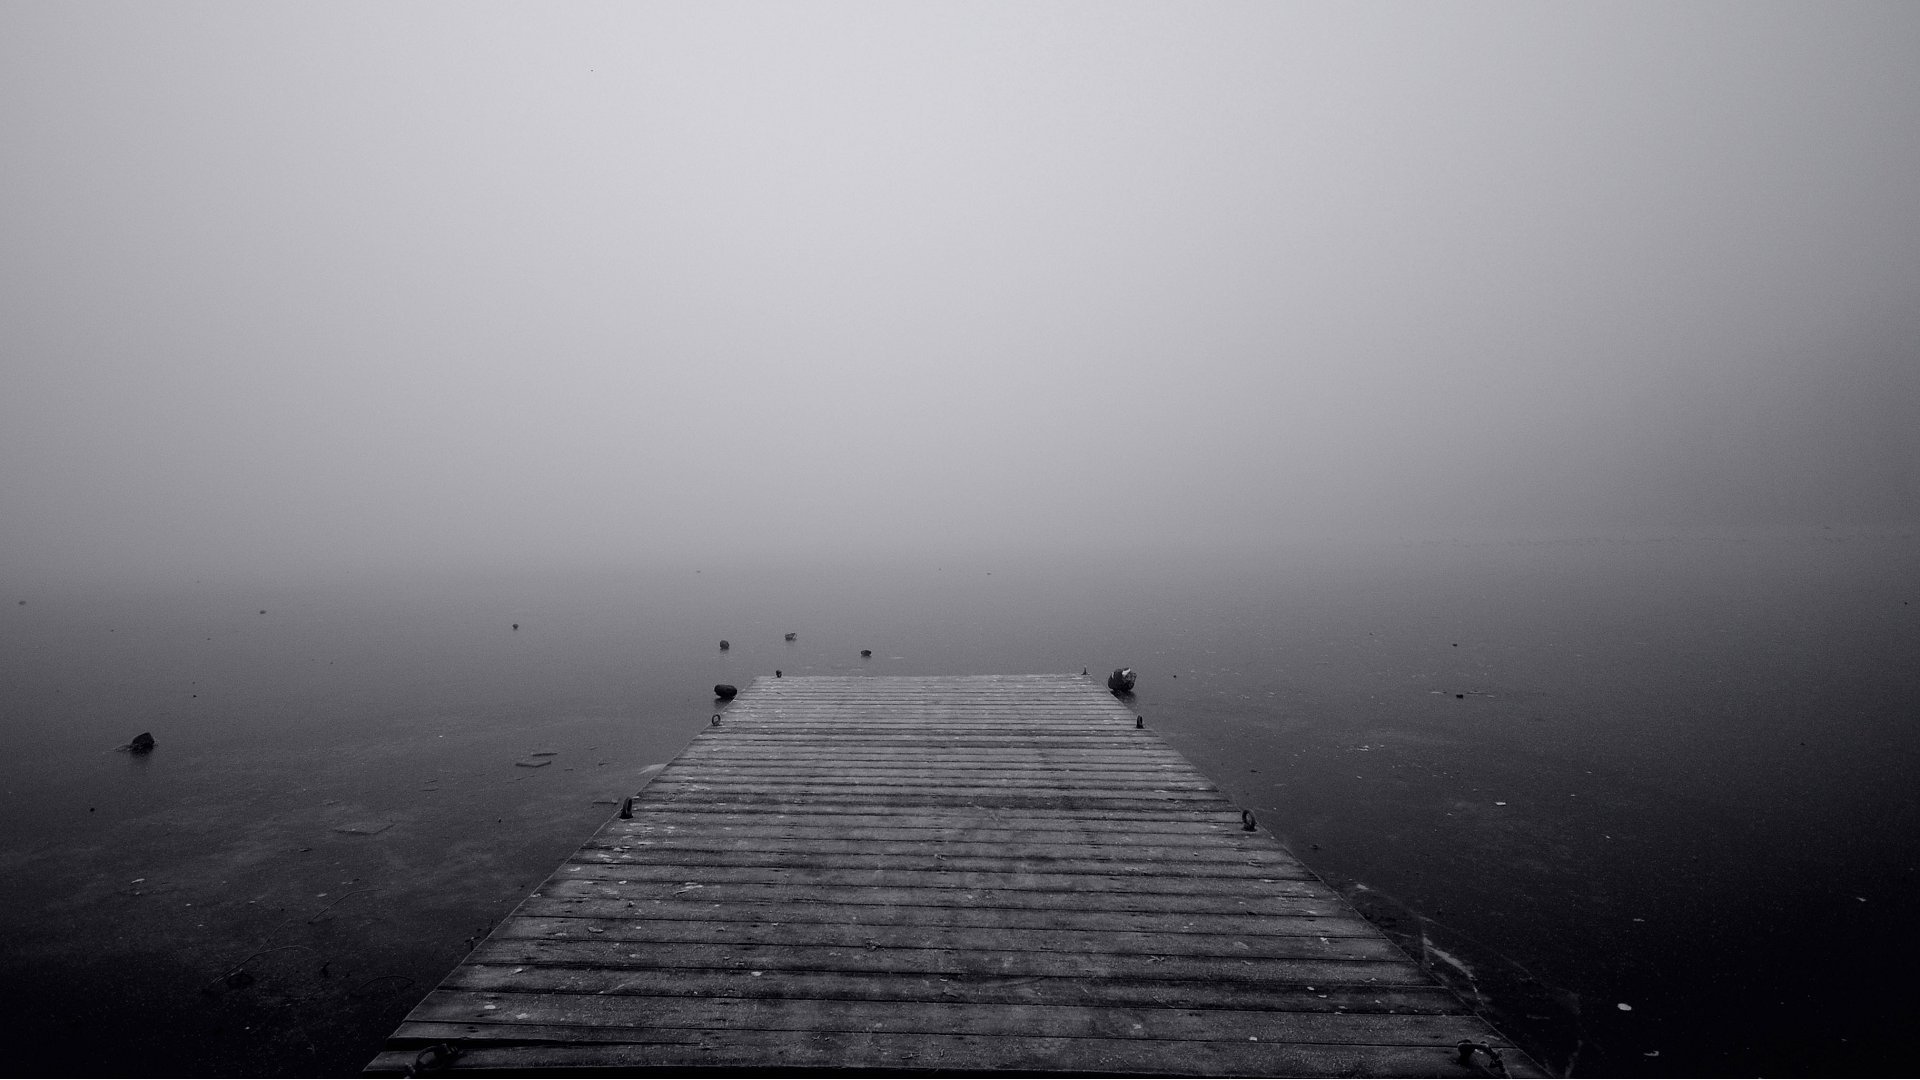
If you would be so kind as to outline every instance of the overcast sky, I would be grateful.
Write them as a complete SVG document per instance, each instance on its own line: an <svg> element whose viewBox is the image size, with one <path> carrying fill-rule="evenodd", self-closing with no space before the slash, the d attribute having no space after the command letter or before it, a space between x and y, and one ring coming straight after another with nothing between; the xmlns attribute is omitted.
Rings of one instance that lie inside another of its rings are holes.
<svg viewBox="0 0 1920 1080"><path fill-rule="evenodd" d="M0 562L7 567L233 567L471 562L536 566L714 550L1256 544L1269 537L1915 520L1920 495L1920 4L913 5L30 3L0 5Z"/></svg>

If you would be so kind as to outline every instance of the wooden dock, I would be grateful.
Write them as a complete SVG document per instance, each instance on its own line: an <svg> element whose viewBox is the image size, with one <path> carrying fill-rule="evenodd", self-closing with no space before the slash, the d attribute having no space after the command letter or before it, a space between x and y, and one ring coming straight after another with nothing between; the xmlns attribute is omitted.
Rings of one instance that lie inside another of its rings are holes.
<svg viewBox="0 0 1920 1080"><path fill-rule="evenodd" d="M759 678L633 799L631 819L611 819L417 1006L368 1071L562 1068L999 1070L1196 1075L1488 1075L1484 1050L1461 1063L1462 1041L1492 1045L1513 1075L1541 1075L1525 1056L1436 982L1262 830L1246 831L1240 809L1090 676Z"/></svg>

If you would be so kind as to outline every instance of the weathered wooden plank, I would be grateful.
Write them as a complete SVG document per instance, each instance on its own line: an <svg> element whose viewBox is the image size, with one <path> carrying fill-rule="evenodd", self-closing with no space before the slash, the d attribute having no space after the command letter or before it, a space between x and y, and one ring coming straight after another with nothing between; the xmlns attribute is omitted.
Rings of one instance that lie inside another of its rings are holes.
<svg viewBox="0 0 1920 1080"><path fill-rule="evenodd" d="M802 1066L1244 1074L1443 1075L1460 1071L1452 1045L1462 1039L1507 1044L1263 833L1247 830L1239 808L1088 676L758 679L635 797L631 818L609 821L413 1012L369 1069L403 1070L432 1042L458 1046L455 1068ZM1532 1064L1513 1051L1508 1064L1529 1075Z"/></svg>
<svg viewBox="0 0 1920 1080"><path fill-rule="evenodd" d="M1459 1013L1459 1001L1452 993L1429 986L1370 986L1358 988L1327 985L1308 991L1296 983L1272 984L1244 981L1051 977L1016 975L938 975L930 973L815 970L787 971L774 978L743 975L741 968L712 969L686 968L627 969L592 966L491 965L476 962L463 965L442 985L445 989L484 992L612 994L633 993L688 997L835 998L871 1000L963 1001L986 1004L1055 1003L1096 1007L1109 1005L1184 1008L1262 1008L1301 1012Z"/></svg>
<svg viewBox="0 0 1920 1080"><path fill-rule="evenodd" d="M817 766L856 765L868 763L880 765L937 765L941 767L1096 767L1105 765L1117 768L1191 770L1191 766L1170 756L1170 752L1131 747L1113 748L1088 747L1040 752L1018 752L1012 749L912 747L898 749L875 747L852 747L824 750L816 744L796 743L792 745L702 749L683 753L671 767L684 768L731 762L747 766L772 765L803 762Z"/></svg>
<svg viewBox="0 0 1920 1080"><path fill-rule="evenodd" d="M524 1025L515 1029L517 1043L486 1040L479 1025L408 1023L395 1036L402 1048L383 1052L368 1071L401 1074L412 1068L422 1047L443 1042L469 1047L455 1064L461 1069L636 1068L687 1069L690 1064L714 1068L842 1068L896 1071L921 1070L1041 1072L1058 1071L1063 1060L1078 1063L1077 1072L1223 1076L1366 1076L1389 1077L1476 1076L1477 1072L1455 1067L1453 1050L1429 1047L1262 1043L1251 1037L1243 1042L1151 1042L1131 1040L995 1037L923 1033L733 1031L722 1040L703 1033L659 1033L639 1028L605 1029L593 1043L566 1040L573 1028Z"/></svg>
<svg viewBox="0 0 1920 1080"><path fill-rule="evenodd" d="M1075 796L1084 798L1135 799L1155 795L1216 804L1225 800L1213 784L1172 777L1157 777L1149 781L1099 783L1094 781L1075 783L1064 774L1028 780L974 777L918 782L906 777L897 781L875 778L822 778L794 780L741 776L721 771L698 779L661 776L650 785L662 797L673 798L691 790L720 797L740 793L777 799L804 798L827 795L839 797L920 795L963 796Z"/></svg>
<svg viewBox="0 0 1920 1080"><path fill-rule="evenodd" d="M941 767L976 765L1091 767L1103 765L1133 769L1162 769L1185 772L1191 768L1145 749L1089 744L1073 747L995 748L984 738L979 745L955 747L923 744L900 746L865 745L827 752L816 743L766 741L762 745L740 746L735 754L709 751L683 756L678 766L689 768L727 762L755 765L803 762L816 766L871 763L892 765L921 763Z"/></svg>
<svg viewBox="0 0 1920 1080"><path fill-rule="evenodd" d="M1167 846L1132 848L1124 844L1007 843L998 855L991 843L954 842L951 851L912 850L925 845L909 841L872 841L867 843L787 835L768 829L744 835L662 837L637 840L628 845L582 847L576 861L615 864L783 865L789 860L803 860L820 867L876 867L910 869L959 869L1021 871L1050 866L1065 873L1079 868L1092 872L1139 868L1147 872L1206 872L1211 869L1240 876L1270 876L1274 869L1302 875L1307 871L1296 862L1229 848L1223 851L1190 853Z"/></svg>
<svg viewBox="0 0 1920 1080"><path fill-rule="evenodd" d="M632 921L673 920L824 922L871 926L889 925L1149 931L1174 933L1189 932L1248 935L1301 932L1322 920L1344 926L1351 912L1320 897L1299 898L1256 914L1240 910L1229 912L1185 912L1170 920L1164 912L1075 908L933 907L835 903L823 901L715 903L703 900L658 900L643 904L615 899L533 896L519 907L517 917L600 918ZM494 931L504 935L517 919Z"/></svg>
<svg viewBox="0 0 1920 1080"><path fill-rule="evenodd" d="M838 795L827 792L760 792L734 785L717 792L696 786L670 786L656 792L649 783L649 796L662 805L703 802L718 797L744 807L877 807L975 807L988 804L1011 812L1020 809L1076 809L1120 813L1166 811L1170 809L1216 809L1229 805L1226 798L1198 792L1137 792L1130 794L1005 794L978 789L971 792L928 792L922 796L906 792L847 792Z"/></svg>
<svg viewBox="0 0 1920 1080"><path fill-rule="evenodd" d="M1332 955L1342 946L1365 940L1353 938L1330 939L1320 948L1330 955L1247 958L1110 953L1071 954L970 949L922 949L899 947L748 945L724 943L605 941L584 932L574 936L490 941L475 953L472 962L500 965L594 966L607 969L724 968L769 972L818 971L918 974L944 976L986 975L1105 979L1112 978L1226 981L1243 985L1297 981L1303 985L1381 983L1406 986L1417 974L1410 960Z"/></svg>
<svg viewBox="0 0 1920 1080"><path fill-rule="evenodd" d="M1081 829L1121 835L1231 835L1241 828L1243 819L1236 809L1213 811L1191 807L1170 808L1156 805L1155 812L1119 817L1094 811L1035 807L1016 814L1004 813L1002 808L972 805L861 809L857 806L804 805L776 807L716 800L705 802L682 801L670 806L658 801L635 801L632 821L622 819L613 829L643 829L657 824L675 827L739 822L788 825L842 825L848 828L883 826L935 829L976 828L999 830Z"/></svg>
<svg viewBox="0 0 1920 1080"><path fill-rule="evenodd" d="M1313 934L1236 938L1184 934L1197 942L1164 942L1164 952L1144 944L1172 937L1149 934L1097 936L1083 933L1078 951L1059 945L1076 939L1068 934L1013 934L1001 928L957 928L944 934L920 933L898 926L854 926L840 929L853 940L838 940L818 922L773 928L744 922L715 925L684 920L671 925L618 919L546 919L537 927L500 935L495 944L517 950L512 955L535 955L550 944L608 949L610 963L652 965L656 967L717 967L708 963L669 963L648 949L672 949L673 957L682 957L682 944L708 947L701 955L730 955L727 950L751 947L757 958L792 954L836 970L915 970L909 965L934 961L924 949L953 953L949 963L969 966L983 958L999 971L1014 962L1045 966L1071 960L1064 974L1073 974L1073 963L1153 963L1144 978L1176 978L1177 963L1233 963L1258 970L1262 962L1313 959L1407 963L1405 955L1376 936L1319 936ZM1234 978L1253 978L1255 970L1232 970ZM832 964L822 960L827 954L842 958ZM577 963L555 959L533 963ZM474 951L476 962L489 953ZM815 938L829 938L821 944L809 944Z"/></svg>
<svg viewBox="0 0 1920 1080"><path fill-rule="evenodd" d="M1158 761L1091 754L1068 756L982 758L934 750L910 751L896 756L862 755L818 757L802 752L785 753L771 752L754 757L696 759L671 766L670 771L679 776L697 769L723 768L733 774L761 776L778 773L808 775L900 775L910 770L939 770L942 775L965 778L980 775L1020 777L1061 772L1116 775L1129 781L1157 775L1172 778L1189 778L1201 775L1189 769Z"/></svg>
<svg viewBox="0 0 1920 1080"><path fill-rule="evenodd" d="M1029 835L1047 841L1085 837L1091 843L1109 839L1156 838L1153 842L1174 844L1191 842L1200 850L1222 841L1242 840L1272 849L1270 839L1245 831L1238 812L1209 813L1189 811L1123 819L1080 813L1044 811L1015 817L965 808L936 814L926 809L908 813L863 814L843 807L770 812L762 809L734 809L725 804L668 808L636 801L633 819L615 819L602 834L615 837L723 831L736 828L794 830L798 835L845 836L858 839L915 838L931 843L979 837L983 843Z"/></svg>
<svg viewBox="0 0 1920 1080"><path fill-rule="evenodd" d="M1123 739L1102 731L1064 726L1010 727L1006 730L929 729L926 725L905 724L883 730L849 731L826 728L804 731L787 728L754 729L723 725L713 727L711 731L725 731L729 738L750 746L774 747L823 738L857 738L872 747L901 748L951 745L983 749L1003 745L1016 752L1028 751L1100 749L1116 751L1145 738L1144 730Z"/></svg>
<svg viewBox="0 0 1920 1080"><path fill-rule="evenodd" d="M1483 1037L1486 1026L1470 1014L1333 1013L1232 1009L1230 1026L1200 1010L1167 1008L1100 1009L1069 1005L999 1005L958 1002L872 1001L843 999L683 998L673 996L434 991L415 1009L411 1019L445 1022L520 1022L555 1025L609 1024L716 1031L740 1028L768 1031L884 1031L1044 1037L1203 1041L1243 1041L1250 1038L1293 1043L1390 1044L1453 1047L1459 1040Z"/></svg>
<svg viewBox="0 0 1920 1080"><path fill-rule="evenodd" d="M769 739L830 738L843 739L878 735L931 740L954 737L971 738L993 737L1013 740L1016 744L1029 739L1065 741L1073 745L1090 745L1092 741L1114 746L1152 746L1144 734L1145 724L1121 726L1115 718L1084 715L1047 714L1043 711L1011 710L998 719L985 716L961 722L936 710L863 715L777 716L716 713L722 721L714 726L748 738Z"/></svg>
<svg viewBox="0 0 1920 1080"><path fill-rule="evenodd" d="M693 773L687 769L667 769L660 774L658 782L697 782L723 776L736 784L909 784L963 784L1001 788L1031 784L1077 788L1132 788L1182 783L1206 790L1218 790L1206 776L1173 769L1070 769L1064 765L1018 769L982 765L976 769L928 769L924 767L876 769L840 763L809 769L787 765L744 770L735 763Z"/></svg>
<svg viewBox="0 0 1920 1080"><path fill-rule="evenodd" d="M694 893L709 903L762 902L800 903L809 902L950 908L981 907L1043 908L1074 907L1083 910L1134 911L1204 914L1208 913L1297 914L1300 907L1291 900L1323 901L1322 888L1306 882L1280 880L1260 894L1240 896L1140 891L1081 892L1073 890L932 888L761 883L637 882L626 885L600 881L556 880L543 885L539 894L544 897L610 899L643 903L687 898ZM1324 900L1331 909L1338 910L1338 899Z"/></svg>
<svg viewBox="0 0 1920 1080"><path fill-rule="evenodd" d="M1169 956L1216 955L1238 958L1326 955L1301 942L1351 937L1364 939L1365 943L1342 946L1372 958L1405 959L1359 918L1293 920L1291 932L1281 933L1272 925L1259 925L1260 934L1035 928L1012 934L1005 927L771 921L733 922L692 918L671 922L635 919L614 914L603 918L517 917L493 936L497 939L543 939L560 933L583 938L579 923L590 922L603 936L599 940L679 941L887 948L997 949L1014 942L1023 951L1082 953L1109 952ZM1281 920L1262 920L1263 924L1281 924Z"/></svg>
<svg viewBox="0 0 1920 1080"><path fill-rule="evenodd" d="M941 890L970 892L1017 890L1061 891L1102 890L1118 895L1161 894L1216 897L1254 898L1266 895L1264 886L1282 881L1308 881L1308 875L1226 875L1197 871L1184 875L1129 873L1115 865L1084 873L1033 871L967 871L954 869L832 868L797 860L791 862L742 866L671 864L612 865L585 861L573 863L554 876L553 882L590 882L599 887L630 884L643 887L642 894L652 897L662 885L676 890L697 883L703 885L759 884Z"/></svg>
<svg viewBox="0 0 1920 1080"><path fill-rule="evenodd" d="M756 853L801 854L811 858L855 857L876 860L903 859L1052 859L1061 861L1183 863L1198 865L1264 863L1297 866L1297 860L1272 854L1271 847L1218 845L1219 851L1177 845L1077 842L1063 838L1076 834L1046 834L1063 839L1030 840L1031 833L1004 832L1005 839L941 840L937 850L929 849L929 839L923 835L913 839L850 838L813 831L799 836L779 828L732 829L701 832L678 831L635 837L614 843L591 841L580 850L579 859L638 859L670 862L675 854L700 852L757 857Z"/></svg>
<svg viewBox="0 0 1920 1080"><path fill-rule="evenodd" d="M1202 875L1264 879L1283 877L1307 879L1312 876L1298 864L1237 861L1126 859L1118 856L1096 859L1035 856L1020 858L931 854L844 854L811 850L818 842L789 842L787 850L764 846L743 850L720 850L680 847L652 847L634 851L584 850L576 855L582 872L566 876L587 877L629 876L656 879L675 876L677 868L713 868L814 869L930 872L949 871L1013 874L1053 873L1057 874L1151 876L1187 878Z"/></svg>
<svg viewBox="0 0 1920 1080"><path fill-rule="evenodd" d="M1160 762L1077 759L981 760L969 762L955 759L935 760L919 753L891 761L787 754L757 758L707 759L673 765L666 770L666 777L725 774L775 780L785 777L855 779L871 775L889 778L908 777L940 781L956 778L982 780L994 778L1041 779L1049 776L1070 777L1076 784L1107 777L1130 784L1162 779L1211 783L1199 771Z"/></svg>
<svg viewBox="0 0 1920 1080"><path fill-rule="evenodd" d="M825 774L849 777L922 777L932 779L989 777L1030 778L1065 775L1081 780L1120 780L1131 783L1161 777L1172 779L1207 779L1195 771L1170 764L1088 756L1074 759L972 759L915 753L897 758L815 757L796 753L767 755L763 758L712 759L679 763L666 770L670 776L721 770L731 775L773 778L786 777L815 777Z"/></svg>

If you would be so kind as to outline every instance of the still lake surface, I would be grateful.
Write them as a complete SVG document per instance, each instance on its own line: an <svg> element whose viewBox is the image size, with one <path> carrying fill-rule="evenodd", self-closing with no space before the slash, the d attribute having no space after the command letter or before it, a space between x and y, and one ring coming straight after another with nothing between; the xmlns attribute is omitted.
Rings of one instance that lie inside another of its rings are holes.
<svg viewBox="0 0 1920 1080"><path fill-rule="evenodd" d="M1904 1063L1917 999L1909 918L1920 880L1920 547L1911 531L1811 532L1289 548L1233 558L820 560L483 576L103 587L8 582L0 622L0 995L32 1045L15 1064L69 1073L130 1066L143 1072L296 1073L357 1071L406 1011L606 816L650 764L671 759L708 719L713 683L786 673L948 674L1140 669L1135 709L1306 862L1556 1073L1618 1075L1884 1072ZM143 730L159 742L144 759L113 750Z"/></svg>

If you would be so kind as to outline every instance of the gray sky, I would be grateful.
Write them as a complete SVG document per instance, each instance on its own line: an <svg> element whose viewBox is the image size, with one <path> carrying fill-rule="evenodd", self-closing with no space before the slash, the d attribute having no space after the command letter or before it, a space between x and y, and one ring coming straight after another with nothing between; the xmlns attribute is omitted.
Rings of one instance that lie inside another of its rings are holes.
<svg viewBox="0 0 1920 1080"><path fill-rule="evenodd" d="M1256 544L1273 537L1890 521L1920 514L1920 4L899 5L52 4L0 5L0 567L269 568L327 564L551 563L719 550Z"/></svg>

